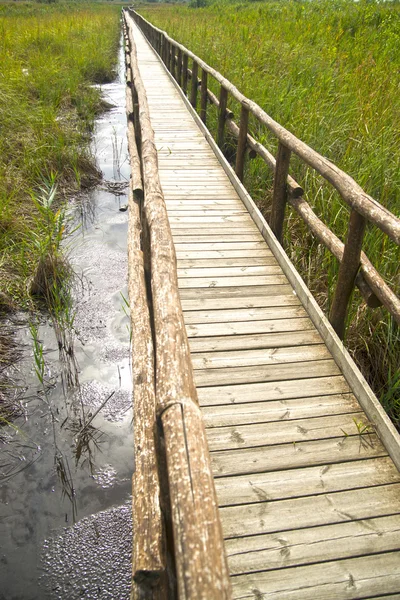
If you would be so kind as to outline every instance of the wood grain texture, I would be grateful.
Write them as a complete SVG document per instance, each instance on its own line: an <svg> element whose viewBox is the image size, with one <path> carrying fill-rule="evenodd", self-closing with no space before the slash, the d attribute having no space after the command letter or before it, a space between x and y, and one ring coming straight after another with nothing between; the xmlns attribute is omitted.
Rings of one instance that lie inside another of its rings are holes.
<svg viewBox="0 0 400 600"><path fill-rule="evenodd" d="M151 284L156 356L156 398L157 412L162 424L164 434L166 462L168 470L169 495L172 523L176 574L179 597L183 599L231 599L231 591L207 443L194 383L189 348L179 296L175 251L162 190L159 179L157 154L146 94L138 63L136 46L133 33L135 26L125 11L126 21L131 50L132 79L138 96L141 137L141 155L144 191L144 209L149 231L151 270Z"/></svg>
<svg viewBox="0 0 400 600"><path fill-rule="evenodd" d="M271 472L247 474L238 476L216 478L216 487L220 507L225 506L245 504L311 496L310 500L311 504L314 496L326 493L371 487L394 483L400 483L400 474L388 456L376 458L337 463Z"/></svg>

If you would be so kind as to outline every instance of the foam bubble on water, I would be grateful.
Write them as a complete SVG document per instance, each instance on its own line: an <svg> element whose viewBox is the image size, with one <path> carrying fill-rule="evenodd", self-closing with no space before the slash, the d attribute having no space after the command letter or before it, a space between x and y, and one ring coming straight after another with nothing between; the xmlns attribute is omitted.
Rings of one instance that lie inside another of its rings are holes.
<svg viewBox="0 0 400 600"><path fill-rule="evenodd" d="M132 535L132 521L131 500L124 505L86 517L70 528L65 528L61 534L46 540L43 546L41 587L52 600L80 600L84 598L88 600L128 600L130 595Z"/></svg>

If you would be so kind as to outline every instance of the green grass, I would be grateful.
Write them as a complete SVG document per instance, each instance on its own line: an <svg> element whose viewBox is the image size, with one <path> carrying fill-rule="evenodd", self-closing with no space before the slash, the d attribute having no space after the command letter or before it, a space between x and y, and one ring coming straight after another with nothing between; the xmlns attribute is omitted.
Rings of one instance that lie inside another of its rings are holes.
<svg viewBox="0 0 400 600"><path fill-rule="evenodd" d="M119 8L111 5L89 4L47 4L21 3L0 4L0 290L0 309L26 306L31 298L29 280L43 263L43 249L49 232L44 225L39 203L35 200L46 182L57 181L57 200L54 205L69 194L92 184L98 177L88 145L95 117L102 109L101 93L93 84L111 81L115 75L119 37Z"/></svg>
<svg viewBox="0 0 400 600"><path fill-rule="evenodd" d="M399 84L400 61L400 2L377 3L372 1L315 0L311 2L288 0L261 3L237 3L221 2L199 9L182 6L159 5L140 7L141 14L194 52L224 75L276 120L352 176L368 193L397 215L400 207L400 104ZM400 426L400 330L384 309L368 310L355 291L353 306L348 317L347 345L395 423ZM289 211L284 245L289 255L324 309L329 310L338 269L337 261L316 242L296 216ZM320 217L336 234L345 240L348 217L348 209L328 184L294 158L291 173L305 189L307 199ZM376 267L398 294L400 290L399 249L373 226L367 226L364 250ZM245 183L264 213L268 215L273 177L259 158L247 164ZM252 120L249 127L254 136L275 152L276 142ZM215 124L215 111L209 109L209 124ZM231 102L235 115L239 115L238 107Z"/></svg>

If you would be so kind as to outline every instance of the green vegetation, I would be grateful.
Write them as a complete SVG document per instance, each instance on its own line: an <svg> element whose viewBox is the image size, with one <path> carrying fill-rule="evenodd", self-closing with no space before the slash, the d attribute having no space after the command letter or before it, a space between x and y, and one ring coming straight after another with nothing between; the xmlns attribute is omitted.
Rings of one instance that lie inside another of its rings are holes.
<svg viewBox="0 0 400 600"><path fill-rule="evenodd" d="M39 293L46 267L57 268L64 264L59 258L59 245L64 224L62 211L51 216L52 210L67 194L92 184L99 177L88 146L95 116L103 109L100 92L93 84L110 81L114 78L119 37L119 9L108 5L15 3L11 4L0 4L0 287L0 309L27 306L32 286ZM57 181L57 199L53 187L49 206L43 189Z"/></svg>
<svg viewBox="0 0 400 600"><path fill-rule="evenodd" d="M399 211L400 185L400 101L399 87L400 57L400 3L396 2L317 0L309 2L291 0L273 1L261 3L240 3L218 2L202 8L160 5L140 8L141 14L190 49L232 81L243 93L257 102L276 120L348 173L372 196L397 215ZM355 292L347 336L347 345L395 423L400 426L400 330L384 309L368 310ZM329 308L338 268L337 261L315 241L295 215L289 213L284 247L325 310ZM306 197L322 220L343 240L346 234L348 211L332 188L308 168L293 158L291 173L306 190ZM364 249L378 270L399 294L400 288L399 249L374 227L368 225ZM247 164L245 183L263 211L268 214L272 177L259 158ZM252 121L250 128L255 137L275 152L276 144L268 133ZM215 111L210 107L208 122L215 125ZM238 108L232 101L230 106L238 117Z"/></svg>

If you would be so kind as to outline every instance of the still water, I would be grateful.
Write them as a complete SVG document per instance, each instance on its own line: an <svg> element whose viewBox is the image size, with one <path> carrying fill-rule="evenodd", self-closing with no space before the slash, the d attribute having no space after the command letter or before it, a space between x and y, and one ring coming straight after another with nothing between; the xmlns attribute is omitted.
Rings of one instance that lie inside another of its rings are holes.
<svg viewBox="0 0 400 600"><path fill-rule="evenodd" d="M103 98L115 107L97 120L93 143L103 182L86 197L72 201L71 217L80 226L68 241L70 259L77 276L74 286L75 320L74 348L79 385L72 389L66 386L66 369L59 359L58 345L51 324L43 321L38 328L38 337L44 351L46 384L44 390L35 374L32 336L24 315L16 331L23 348L23 357L12 374L22 387L21 402L24 414L14 424L0 446L0 600L80 599L129 599L131 537L132 533L130 498L133 463L129 318L127 314L127 212L121 211L127 203L127 184L129 177L126 137L125 86L122 46L119 57L119 74L115 82L102 86ZM83 428L101 406L88 428ZM77 451L76 439L83 439Z"/></svg>

